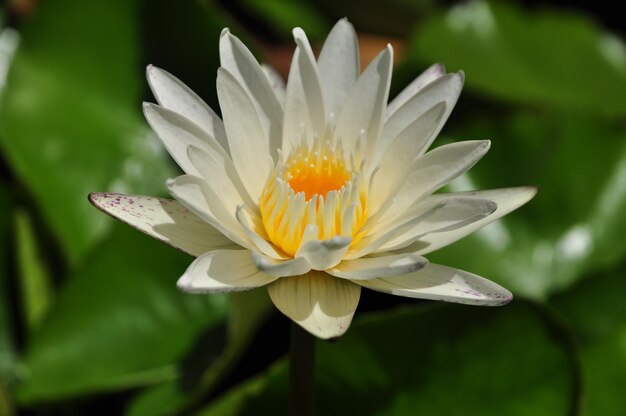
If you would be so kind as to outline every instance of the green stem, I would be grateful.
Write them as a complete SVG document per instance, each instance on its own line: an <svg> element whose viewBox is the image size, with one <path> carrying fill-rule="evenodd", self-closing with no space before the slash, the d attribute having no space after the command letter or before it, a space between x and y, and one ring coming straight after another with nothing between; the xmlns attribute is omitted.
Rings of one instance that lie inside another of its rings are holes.
<svg viewBox="0 0 626 416"><path fill-rule="evenodd" d="M292 321L290 333L290 383L289 416L314 416L314 384L315 362L315 337L314 337Z"/></svg>

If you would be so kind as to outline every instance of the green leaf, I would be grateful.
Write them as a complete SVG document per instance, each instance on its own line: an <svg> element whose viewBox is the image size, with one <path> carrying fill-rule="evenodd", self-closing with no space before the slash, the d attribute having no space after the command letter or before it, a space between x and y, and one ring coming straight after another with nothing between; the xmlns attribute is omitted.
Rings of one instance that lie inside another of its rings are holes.
<svg viewBox="0 0 626 416"><path fill-rule="evenodd" d="M27 326L29 330L33 329L45 315L53 298L51 278L45 265L42 261L42 254L38 246L31 219L24 210L18 210L15 215L16 243L20 280L21 303Z"/></svg>
<svg viewBox="0 0 626 416"><path fill-rule="evenodd" d="M585 416L620 414L626 404L622 391L626 381L626 304L623 297L626 292L626 281L623 277L626 270L626 265L622 265L601 275L591 276L568 291L554 298L553 303L555 307L573 329L573 333L579 344L583 379Z"/></svg>
<svg viewBox="0 0 626 416"><path fill-rule="evenodd" d="M521 302L502 309L484 309L445 305L420 305L364 317L353 324L347 334L334 343L318 342L317 361L317 410L319 414L396 415L419 414L510 415L554 415L567 414L573 392L573 372L564 346L553 336L552 329L536 309ZM275 415L285 411L287 398L285 366L270 370L267 376L250 381L219 398L203 415Z"/></svg>
<svg viewBox="0 0 626 416"><path fill-rule="evenodd" d="M476 0L458 5L420 25L410 49L414 60L422 62L442 62L452 69L463 69L466 73L467 85L474 90L511 102L551 107L612 116L622 116L626 113L626 48L620 38L606 32L590 19L571 13L542 10L525 11L507 2L488 2Z"/></svg>
<svg viewBox="0 0 626 416"><path fill-rule="evenodd" d="M140 114L140 104L144 82L142 69L139 63L138 38L137 0L60 0L39 3L34 15L22 26L21 43L10 70L0 109L0 143L13 169L32 194L60 241L71 262L75 264L99 238L103 237L110 223L87 203L87 193L94 191L120 191L152 194L164 190L163 182L172 172L164 151L148 130Z"/></svg>
<svg viewBox="0 0 626 416"><path fill-rule="evenodd" d="M310 39L317 40L324 39L331 27L323 14L311 2L304 0L243 0L242 3L248 11L253 13L261 18L268 26L271 31L283 39L292 39L292 29L296 26L303 28Z"/></svg>
<svg viewBox="0 0 626 416"><path fill-rule="evenodd" d="M451 136L467 139L492 137L492 146L489 153L463 178L451 186L452 190L496 188L525 185L539 186L539 194L524 208L450 246L429 255L431 261L438 262L474 272L505 285L517 295L534 298L544 298L550 293L567 288L586 274L616 264L626 253L626 246L620 243L626 230L626 188L623 184L626 177L626 132L621 126L580 116L548 114L531 111L524 111L509 115L499 113L486 115L484 107L475 114L471 111L463 115L469 120L452 128Z"/></svg>
<svg viewBox="0 0 626 416"><path fill-rule="evenodd" d="M10 234L11 226L12 198L5 186L0 182L0 385L3 382L13 381L15 357L14 332L12 322L12 314L10 298L10 284L9 245L11 241L11 236Z"/></svg>
<svg viewBox="0 0 626 416"><path fill-rule="evenodd" d="M255 290L230 293L230 307L228 319L228 344L217 359L208 367L192 386L187 386L182 378L158 385L143 392L131 403L126 414L130 416L137 416L180 413L181 410L194 405L198 401L208 396L222 379L232 368L249 346L260 325L266 320L273 307L265 288L260 288Z"/></svg>
<svg viewBox="0 0 626 416"><path fill-rule="evenodd" d="M175 379L182 370L177 364L190 350L203 334L209 342L203 344L203 357L216 357L224 346L224 323L227 305L225 295L208 296L183 294L176 289L175 282L192 259L120 223L106 243L98 248L64 286L47 318L34 333L26 350L23 363L25 377L17 392L19 400L23 403L64 398L96 392L157 383Z"/></svg>

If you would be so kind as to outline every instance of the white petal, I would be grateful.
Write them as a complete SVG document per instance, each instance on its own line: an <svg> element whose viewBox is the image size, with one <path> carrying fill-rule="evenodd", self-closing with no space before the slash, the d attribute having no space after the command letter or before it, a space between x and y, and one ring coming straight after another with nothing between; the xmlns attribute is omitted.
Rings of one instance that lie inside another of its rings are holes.
<svg viewBox="0 0 626 416"><path fill-rule="evenodd" d="M224 153L208 153L192 145L188 147L188 157L195 169L220 198L222 202L228 209L233 210L242 203L255 208L257 204L252 201L240 179L229 156Z"/></svg>
<svg viewBox="0 0 626 416"><path fill-rule="evenodd" d="M403 105L411 98L426 86L435 80L445 75L445 67L441 64L433 64L423 72L406 87L388 104L386 112L387 118L394 113L397 109Z"/></svg>
<svg viewBox="0 0 626 416"><path fill-rule="evenodd" d="M474 274L445 266L429 263L420 270L406 275L367 280L354 281L361 286L381 292L408 297L443 301L475 305L492 306L497 306L505 304L512 300L512 294L506 289L493 282Z"/></svg>
<svg viewBox="0 0 626 416"><path fill-rule="evenodd" d="M251 289L269 284L278 278L270 276L258 270L252 260L251 253L247 250L216 250L202 255L191 264L177 283L179 289L186 292L197 293L210 293Z"/></svg>
<svg viewBox="0 0 626 416"><path fill-rule="evenodd" d="M286 86L285 81L279 73L275 69L268 65L262 64L261 66L264 73L268 79L273 90L276 95L279 102L283 107L285 99L286 91Z"/></svg>
<svg viewBox="0 0 626 416"><path fill-rule="evenodd" d="M235 244L212 226L195 215L177 201L140 195L126 195L110 193L90 193L89 198L90 202L99 209L115 218L120 220L145 233L185 252L194 256L198 256L208 251L225 248L236 248Z"/></svg>
<svg viewBox="0 0 626 416"><path fill-rule="evenodd" d="M417 252L419 254L424 255L439 249L453 243L475 231L496 220L525 204L535 196L537 189L532 187L519 187L517 188L510 188L491 190L466 192L450 194L450 197L466 196L471 197L488 199L497 204L497 209L490 215L480 220L458 229L434 234L427 234L401 251ZM446 195L441 195L438 197L443 197Z"/></svg>
<svg viewBox="0 0 626 416"><path fill-rule="evenodd" d="M345 333L350 324L360 297L360 287L346 280L332 277L322 272L311 272L303 276L281 278L269 285L268 290L270 297L275 305L280 311L313 335L323 339L335 338Z"/></svg>
<svg viewBox="0 0 626 416"><path fill-rule="evenodd" d="M425 152L435 138L443 127L448 117L452 111L457 101L463 86L464 80L464 75L462 71L458 73L445 75L435 80L420 90L394 112L389 117L385 122L383 132L375 150L373 160L377 160L380 156L394 140L400 134L419 117L434 106L441 102L446 102L446 111L440 120L436 129L422 145L421 153Z"/></svg>
<svg viewBox="0 0 626 416"><path fill-rule="evenodd" d="M332 269L325 270L326 272L334 276L352 280L364 280L389 276L395 276L410 273L420 269L428 263L427 259L421 256L410 253L404 254L394 254L382 256L370 257L364 257L352 260L344 260Z"/></svg>
<svg viewBox="0 0 626 416"><path fill-rule="evenodd" d="M365 130L365 144L367 148L365 156L366 160L370 160L369 153L373 150L382 130L384 113L388 97L393 61L393 50L389 44L368 66L356 83L337 118L336 134L342 141L345 150L351 151L355 148L362 131Z"/></svg>
<svg viewBox="0 0 626 416"><path fill-rule="evenodd" d="M203 179L189 175L183 175L167 181L167 186L171 194L183 205L217 229L227 237L236 243L250 250L254 248L241 226L235 218L235 208L228 210L221 201L218 196Z"/></svg>
<svg viewBox="0 0 626 416"><path fill-rule="evenodd" d="M305 34L301 29L297 28L293 32L297 47L294 53L289 74L286 94L282 149L284 154L287 155L293 141L301 139L304 128L307 139L311 144L315 135L321 135L326 127L326 114L320 81L314 56Z"/></svg>
<svg viewBox="0 0 626 416"><path fill-rule="evenodd" d="M341 237L337 236L327 240L309 240L303 243L298 250L295 257L304 257L309 263L314 270L324 270L335 266L341 261L348 249L353 238L348 237Z"/></svg>
<svg viewBox="0 0 626 416"><path fill-rule="evenodd" d="M377 252L395 250L407 246L423 236L430 233L436 233L456 230L470 225L485 218L494 212L497 208L497 204L487 199L467 197L460 197L456 198L433 198L426 203L434 201L444 201L444 206L432 215L412 226L406 227L404 231L388 241L373 252Z"/></svg>
<svg viewBox="0 0 626 416"><path fill-rule="evenodd" d="M377 182L387 184L383 189L376 190L371 196L374 206L379 206L388 197L384 189L393 189L395 184L400 184L404 179L410 170L416 157L423 153L422 151L435 133L446 111L446 106L445 102L440 102L418 118L394 139L379 160L373 160L372 163L380 167L376 174L376 178ZM379 198L379 201L374 202L374 198Z"/></svg>
<svg viewBox="0 0 626 416"><path fill-rule="evenodd" d="M424 221L446 205L444 201L433 201L432 203L420 204L409 218L409 219L393 226L384 226L378 227L377 222L372 226L369 225L369 220L360 232L365 233L365 236L356 243L344 257L350 260L360 258L373 252L391 240L402 234L409 229Z"/></svg>
<svg viewBox="0 0 626 416"><path fill-rule="evenodd" d="M222 67L232 74L250 98L257 113L261 125L265 134L265 140L269 143L270 153L275 159L277 149L279 148L282 129L283 110L269 80L256 59L244 44L236 37L231 34L228 29L224 29L220 37L220 60Z"/></svg>
<svg viewBox="0 0 626 416"><path fill-rule="evenodd" d="M337 115L349 93L352 89L359 75L360 65L358 42L355 30L351 23L345 18L337 22L327 37L319 55L318 61L319 73L327 112Z"/></svg>
<svg viewBox="0 0 626 416"><path fill-rule="evenodd" d="M384 200L378 195L372 197L372 210L377 217L385 216L391 220L402 213L412 205L421 197L426 196L445 185L452 180L464 173L477 163L487 152L490 146L490 140L482 141L466 141L453 143L441 146L421 156L414 161L411 170L398 187L390 191L379 210L377 205ZM375 176L372 193L386 190L384 189L390 185L381 182Z"/></svg>
<svg viewBox="0 0 626 416"><path fill-rule="evenodd" d="M150 103L143 103L144 114L148 122L156 134L160 139L170 154L181 168L187 173L197 175L198 171L191 163L188 156L187 149L190 145L197 147L209 153L221 154L225 154L225 151L209 133L182 115L166 108Z"/></svg>
<svg viewBox="0 0 626 416"><path fill-rule="evenodd" d="M146 70L148 82L155 97L160 105L166 108L182 115L200 127L216 140L224 150L228 152L228 145L224 128L222 121L212 109L196 94L188 87L177 78L165 71L150 64Z"/></svg>
<svg viewBox="0 0 626 416"><path fill-rule="evenodd" d="M252 258L257 269L269 275L279 277L296 276L300 276L305 274L311 270L311 268L307 261L303 258L293 258L286 260L278 260L264 255L258 252L252 252Z"/></svg>
<svg viewBox="0 0 626 416"><path fill-rule="evenodd" d="M276 247L268 241L269 239L266 233L261 219L244 206L238 206L236 212L236 217L251 241L261 253L274 259L282 260L286 259L286 256L280 253Z"/></svg>
<svg viewBox="0 0 626 416"><path fill-rule="evenodd" d="M269 140L264 133L254 106L249 96L232 74L223 68L218 68L217 90L232 157L234 165L246 189L253 200L258 200L264 186L267 176L272 168L272 161L269 155L275 150L270 147Z"/></svg>

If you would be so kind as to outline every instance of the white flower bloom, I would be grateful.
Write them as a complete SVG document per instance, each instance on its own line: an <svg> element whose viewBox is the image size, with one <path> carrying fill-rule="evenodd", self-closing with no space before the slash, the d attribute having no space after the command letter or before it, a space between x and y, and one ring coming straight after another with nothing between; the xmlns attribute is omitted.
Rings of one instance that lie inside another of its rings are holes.
<svg viewBox="0 0 626 416"><path fill-rule="evenodd" d="M392 68L392 49L390 45L359 75L359 51L353 26L344 18L332 29L317 60L302 29L294 29L296 47L286 88L272 71L260 65L241 41L225 29L221 36L217 89L223 120L183 83L165 71L150 65L147 77L159 105L144 103L144 116L185 174L166 183L175 200L95 192L89 198L98 208L140 230L197 257L177 283L182 291L201 293L251 289L267 285L270 297L278 309L311 333L323 339L340 336L349 328L363 287L395 295L480 305L503 305L512 299L511 293L497 284L471 273L428 262L424 255L454 242L524 204L534 196L536 189L528 187L461 193L438 194L434 192L472 167L489 150L490 141L468 141L444 145L427 152L455 105L464 81L462 72L447 74L439 64L429 68L387 105Z"/></svg>

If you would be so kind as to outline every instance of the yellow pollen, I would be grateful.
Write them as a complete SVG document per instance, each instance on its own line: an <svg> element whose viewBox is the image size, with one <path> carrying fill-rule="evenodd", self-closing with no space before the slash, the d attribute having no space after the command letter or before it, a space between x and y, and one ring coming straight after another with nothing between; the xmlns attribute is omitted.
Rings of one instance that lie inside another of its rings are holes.
<svg viewBox="0 0 626 416"><path fill-rule="evenodd" d="M291 160L285 173L285 178L291 188L295 193L304 192L307 201L316 195L321 196L326 196L328 192L341 189L347 182L350 178L350 173L342 160L329 159L325 156L319 160L315 160L312 164L308 157Z"/></svg>
<svg viewBox="0 0 626 416"><path fill-rule="evenodd" d="M367 192L366 183L352 157L348 160L339 144L331 145L331 141L324 141L316 138L310 147L303 141L294 148L285 163L279 161L267 182L260 199L259 204L265 237L288 256L295 256L301 245L310 239L325 240L338 236L353 237L353 244L361 238L359 231L367 219Z"/></svg>

